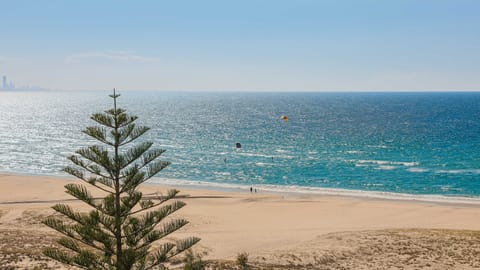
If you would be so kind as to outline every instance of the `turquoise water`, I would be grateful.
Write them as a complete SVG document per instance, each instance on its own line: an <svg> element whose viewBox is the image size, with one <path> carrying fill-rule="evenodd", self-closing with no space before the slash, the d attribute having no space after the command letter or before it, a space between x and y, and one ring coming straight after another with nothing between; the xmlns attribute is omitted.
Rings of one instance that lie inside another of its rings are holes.
<svg viewBox="0 0 480 270"><path fill-rule="evenodd" d="M139 117L140 122L152 128L144 138L155 142L157 146L168 149L163 158L173 164L160 173L159 177L172 179L167 182L198 183L204 185L242 187L254 186L265 189L290 190L345 190L418 195L432 195L474 197L480 196L480 93L172 93L131 91L121 92L120 105ZM0 172L42 175L63 175L60 169L69 164L65 157L75 150L93 142L80 132L86 125L93 124L89 119L89 114L110 108L109 92L86 91L78 92L0 92ZM286 114L289 118L288 124L278 118ZM235 149L235 142L240 142L243 148Z"/></svg>

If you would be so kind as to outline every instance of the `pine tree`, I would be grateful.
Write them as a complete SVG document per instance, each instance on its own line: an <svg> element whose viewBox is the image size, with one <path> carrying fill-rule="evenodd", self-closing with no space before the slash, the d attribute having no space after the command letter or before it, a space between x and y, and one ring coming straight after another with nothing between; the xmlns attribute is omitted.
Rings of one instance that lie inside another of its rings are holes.
<svg viewBox="0 0 480 270"><path fill-rule="evenodd" d="M104 193L104 198L93 198L86 185L72 183L65 186L67 193L85 203L93 209L88 212L76 212L69 205L57 204L52 207L61 218L53 216L45 219L43 223L64 235L58 242L63 248L45 248L44 254L60 262L86 269L115 269L119 270L142 269L165 269L169 259L188 249L201 239L192 237L176 241L164 241L164 237L183 227L189 222L180 218L173 219L168 216L185 206L183 202L175 200L178 190L171 190L165 195L150 197L144 196L138 189L139 185L148 180L171 163L156 159L166 150L152 149L153 142L143 142L129 148L124 147L146 133L150 128L135 125L137 117L126 114L125 110L117 107L117 99L120 95L115 93L115 88L112 95L108 95L113 99L113 108L102 113L93 114L90 118L100 125L85 128L84 133L97 140L101 143L83 148L68 158L74 164L65 168L65 172L78 178ZM160 245L153 248L154 241Z"/></svg>

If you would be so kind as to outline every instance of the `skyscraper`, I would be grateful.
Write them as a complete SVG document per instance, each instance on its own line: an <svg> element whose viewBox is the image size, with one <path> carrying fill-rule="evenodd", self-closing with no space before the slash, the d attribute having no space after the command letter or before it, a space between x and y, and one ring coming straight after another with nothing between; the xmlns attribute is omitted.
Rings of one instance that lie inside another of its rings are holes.
<svg viewBox="0 0 480 270"><path fill-rule="evenodd" d="M7 89L7 78L4 74L2 82L2 87L3 89Z"/></svg>

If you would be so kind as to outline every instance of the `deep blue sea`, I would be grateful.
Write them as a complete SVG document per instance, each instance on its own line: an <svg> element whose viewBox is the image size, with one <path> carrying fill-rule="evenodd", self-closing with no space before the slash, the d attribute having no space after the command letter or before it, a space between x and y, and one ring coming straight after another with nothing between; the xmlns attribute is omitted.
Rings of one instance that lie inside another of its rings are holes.
<svg viewBox="0 0 480 270"><path fill-rule="evenodd" d="M168 150L161 158L173 163L153 181L220 187L246 188L254 186L261 190L291 191L389 195L447 197L469 197L480 198L480 93L195 93L180 93L120 91L119 106L140 117L138 122L152 128L142 139L154 141L156 146ZM87 126L95 124L88 118L92 113L102 111L111 107L110 91L90 91L68 92L43 91L39 92L0 92L0 172L39 175L64 175L60 170L70 162L65 158L79 148L95 143L80 131ZM289 117L288 123L280 119L281 114ZM238 149L234 146L238 141L243 146Z"/></svg>

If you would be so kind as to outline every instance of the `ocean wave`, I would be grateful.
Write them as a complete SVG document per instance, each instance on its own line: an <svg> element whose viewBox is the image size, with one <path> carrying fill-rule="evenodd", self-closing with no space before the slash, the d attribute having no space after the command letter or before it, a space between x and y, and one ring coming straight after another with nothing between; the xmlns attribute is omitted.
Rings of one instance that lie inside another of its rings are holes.
<svg viewBox="0 0 480 270"><path fill-rule="evenodd" d="M405 169L410 172L421 173L430 171L429 170L429 169L417 167L413 167Z"/></svg>
<svg viewBox="0 0 480 270"><path fill-rule="evenodd" d="M213 174L223 176L229 176L232 174L229 172L213 172Z"/></svg>
<svg viewBox="0 0 480 270"><path fill-rule="evenodd" d="M280 158L291 159L295 157L288 155L269 155L257 153L239 152L240 153L236 153L236 155L250 157L254 157L269 158L269 159L273 157L274 158Z"/></svg>
<svg viewBox="0 0 480 270"><path fill-rule="evenodd" d="M435 170L435 173L442 174L480 174L480 169L454 169L450 170Z"/></svg>
<svg viewBox="0 0 480 270"><path fill-rule="evenodd" d="M384 184L378 183L367 183L362 186L371 187L379 187L384 186Z"/></svg>
<svg viewBox="0 0 480 270"><path fill-rule="evenodd" d="M359 154L364 153L364 151L358 150L349 150L345 151L345 153L350 154Z"/></svg>
<svg viewBox="0 0 480 270"><path fill-rule="evenodd" d="M450 185L443 185L445 186L441 186L440 189L444 191L463 191L463 189L454 187Z"/></svg>
<svg viewBox="0 0 480 270"><path fill-rule="evenodd" d="M408 167L417 166L421 163L417 162L411 162L397 161L377 160L352 160L352 162L356 162L356 164L373 165L397 165Z"/></svg>
<svg viewBox="0 0 480 270"><path fill-rule="evenodd" d="M298 194L321 195L336 196L355 197L377 199L394 200L413 201L439 203L465 204L480 205L480 197L443 196L441 195L394 193L395 192L370 191L341 189L314 187L309 187L293 185L283 186L285 185L267 185L263 184L254 186L261 192L288 194ZM207 189L218 189L228 191L249 191L250 185L245 185L229 183L216 183L200 181L184 180L173 179L155 178L154 181L157 184L172 186L179 186L188 188Z"/></svg>
<svg viewBox="0 0 480 270"><path fill-rule="evenodd" d="M377 168L374 169L381 170L393 170L397 168L397 166L387 165L381 165Z"/></svg>
<svg viewBox="0 0 480 270"><path fill-rule="evenodd" d="M367 147L374 148L376 148L385 149L389 147L385 145L367 145Z"/></svg>
<svg viewBox="0 0 480 270"><path fill-rule="evenodd" d="M357 163L356 165L355 163L355 167L366 167L370 165L365 164Z"/></svg>
<svg viewBox="0 0 480 270"><path fill-rule="evenodd" d="M158 146L166 148L178 149L185 148L183 145L171 144L161 144Z"/></svg>
<svg viewBox="0 0 480 270"><path fill-rule="evenodd" d="M261 167L270 166L274 164L271 163L257 162L254 164Z"/></svg>

